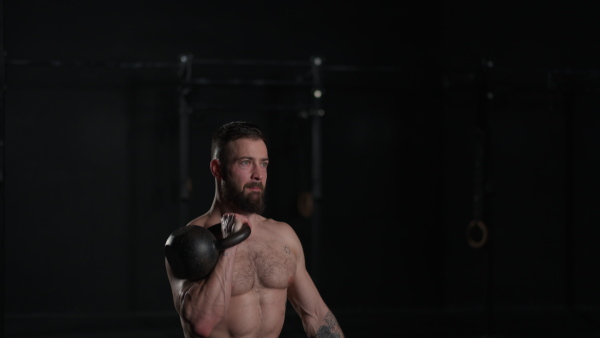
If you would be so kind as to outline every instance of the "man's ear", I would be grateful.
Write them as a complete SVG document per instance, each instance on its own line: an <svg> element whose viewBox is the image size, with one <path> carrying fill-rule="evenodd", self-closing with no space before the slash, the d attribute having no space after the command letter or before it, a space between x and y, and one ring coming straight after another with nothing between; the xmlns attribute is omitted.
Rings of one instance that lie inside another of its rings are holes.
<svg viewBox="0 0 600 338"><path fill-rule="evenodd" d="M213 176L218 179L222 179L222 173L221 171L222 169L220 161L217 159L213 159L210 163L210 169Z"/></svg>

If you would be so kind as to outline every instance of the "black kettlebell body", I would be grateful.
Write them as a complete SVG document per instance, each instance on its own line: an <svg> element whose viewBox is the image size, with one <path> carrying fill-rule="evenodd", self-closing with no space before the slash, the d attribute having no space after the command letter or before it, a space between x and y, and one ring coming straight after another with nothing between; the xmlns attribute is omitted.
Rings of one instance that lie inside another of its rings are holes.
<svg viewBox="0 0 600 338"><path fill-rule="evenodd" d="M220 256L221 251L238 244L247 238L250 234L250 227L244 223L241 230L231 235L225 239L218 240L212 232L204 227L191 225L185 226L175 230L168 238L165 245L165 255L173 273L178 278L183 279L198 280L206 277L214 268ZM214 226L220 228L220 224Z"/></svg>

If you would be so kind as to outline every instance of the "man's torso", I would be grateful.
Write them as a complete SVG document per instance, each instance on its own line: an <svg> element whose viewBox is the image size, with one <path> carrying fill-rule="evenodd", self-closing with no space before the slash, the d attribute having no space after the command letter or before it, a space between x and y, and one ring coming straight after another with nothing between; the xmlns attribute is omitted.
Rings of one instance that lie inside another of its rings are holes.
<svg viewBox="0 0 600 338"><path fill-rule="evenodd" d="M285 317L285 308L287 297L287 288L293 281L298 253L286 232L287 225L281 224L271 220L265 220L253 226L252 235L237 247L232 287L232 296L227 314L224 319L213 331L213 336L234 337L278 337L283 325Z"/></svg>

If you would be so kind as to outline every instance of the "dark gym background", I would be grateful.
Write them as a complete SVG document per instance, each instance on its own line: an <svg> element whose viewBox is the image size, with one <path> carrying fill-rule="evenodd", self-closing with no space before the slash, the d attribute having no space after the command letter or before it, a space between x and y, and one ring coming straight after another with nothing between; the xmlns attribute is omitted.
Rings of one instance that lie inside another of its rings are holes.
<svg viewBox="0 0 600 338"><path fill-rule="evenodd" d="M292 224L303 241L309 271L349 337L597 337L600 330L599 256L600 200L600 6L590 1L551 2L451 1L407 5L377 1L355 4L343 2L91 1L2 0L2 145L3 296L5 337L183 337L164 270L163 245L170 232L209 208L215 186L208 170L210 133L222 123L239 119L261 123L271 139L267 216ZM301 337L304 333L294 312L290 310L282 337ZM307 194L315 199L313 214L300 214L297 200ZM472 220L485 224L466 231Z"/></svg>

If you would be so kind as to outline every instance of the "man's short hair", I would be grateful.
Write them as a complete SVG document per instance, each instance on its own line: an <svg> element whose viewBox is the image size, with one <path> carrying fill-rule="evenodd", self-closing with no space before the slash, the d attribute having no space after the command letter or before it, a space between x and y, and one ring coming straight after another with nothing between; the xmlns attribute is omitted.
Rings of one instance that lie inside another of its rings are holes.
<svg viewBox="0 0 600 338"><path fill-rule="evenodd" d="M252 123L241 121L235 121L224 124L214 132L212 139L211 150L212 159L218 159L221 163L225 164L229 154L226 145L230 142L242 138L249 138L255 140L263 140L266 144L266 138L261 129L258 125Z"/></svg>

